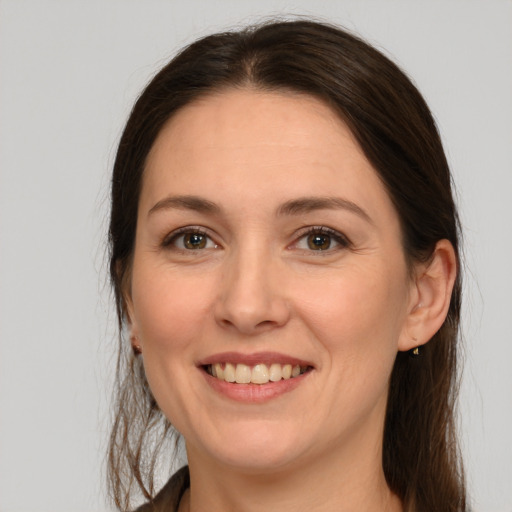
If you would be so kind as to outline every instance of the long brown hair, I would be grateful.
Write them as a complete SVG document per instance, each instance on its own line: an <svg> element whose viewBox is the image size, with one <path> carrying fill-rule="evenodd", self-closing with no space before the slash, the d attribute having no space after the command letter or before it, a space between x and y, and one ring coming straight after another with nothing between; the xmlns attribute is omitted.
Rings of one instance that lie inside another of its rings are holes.
<svg viewBox="0 0 512 512"><path fill-rule="evenodd" d="M389 193L401 221L404 252L410 264L428 260L437 241L448 238L459 260L459 223L453 199L450 172L434 120L422 96L402 71L385 56L355 36L328 24L300 20L268 23L239 31L212 35L199 40L183 50L153 78L134 106L121 139L113 171L110 231L110 273L116 301L120 335L115 416L109 450L109 481L115 502L122 511L129 508L135 490L149 499L154 495L153 473L160 448L169 438L173 429L159 409L148 387L140 361L122 335L126 312L123 296L129 276L135 237L138 202L146 157L165 122L183 106L212 91L247 86L267 91L294 91L311 95L326 102L349 127ZM427 512L460 512L466 510L466 497L462 465L456 438L454 415L458 381L457 352L461 294L460 271L452 295L448 315L442 327L423 348L420 358L413 359L403 352L397 355L390 382L383 446L383 466L388 485L402 499L406 511Z"/></svg>

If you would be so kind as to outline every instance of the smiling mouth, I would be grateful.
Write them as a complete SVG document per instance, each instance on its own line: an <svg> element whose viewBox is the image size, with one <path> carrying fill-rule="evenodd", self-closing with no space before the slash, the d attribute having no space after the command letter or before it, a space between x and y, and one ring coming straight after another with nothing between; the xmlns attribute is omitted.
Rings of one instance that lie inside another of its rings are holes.
<svg viewBox="0 0 512 512"><path fill-rule="evenodd" d="M221 363L216 363L203 366L204 370L211 376L219 380L230 383L243 384L263 384L296 378L312 370L312 366L305 366L275 363L268 365L262 363L251 366L243 364Z"/></svg>

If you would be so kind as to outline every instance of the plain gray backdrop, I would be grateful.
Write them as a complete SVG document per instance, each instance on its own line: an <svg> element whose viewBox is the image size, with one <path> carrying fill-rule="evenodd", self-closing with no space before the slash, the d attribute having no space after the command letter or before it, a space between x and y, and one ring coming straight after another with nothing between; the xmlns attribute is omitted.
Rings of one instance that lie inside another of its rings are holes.
<svg viewBox="0 0 512 512"><path fill-rule="evenodd" d="M512 512L512 337L511 333L512 301L512 1L502 0L340 0L325 1L235 0L230 1L116 0L0 0L0 511L75 512L106 511L103 461L108 429L110 385L114 369L115 324L104 264L109 175L121 129L135 98L149 78L178 48L202 35L225 28L237 27L277 13L311 15L351 28L377 46L404 68L421 89L436 116L456 182L465 236L466 259L464 325L466 363L461 398L461 437L475 511Z"/></svg>

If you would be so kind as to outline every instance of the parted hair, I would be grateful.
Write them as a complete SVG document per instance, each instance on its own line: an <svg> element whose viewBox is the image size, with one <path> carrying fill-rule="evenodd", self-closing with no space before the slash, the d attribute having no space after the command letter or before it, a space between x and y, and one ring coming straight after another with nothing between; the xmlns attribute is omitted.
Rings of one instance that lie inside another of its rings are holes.
<svg viewBox="0 0 512 512"><path fill-rule="evenodd" d="M119 346L113 426L109 445L108 478L113 499L120 510L129 510L137 494L151 500L155 495L154 473L157 460L173 433L173 428L160 410L149 389L140 360L122 332L127 316L124 294L129 286L131 262L134 249L138 203L147 156L164 124L182 107L210 93L235 88L254 88L258 90L303 93L324 101L346 123L386 188L400 219L403 249L410 268L416 262L428 262L438 241L446 238L454 246L459 268L446 321L415 359L399 351L391 374L383 443L383 468L389 487L403 502L405 512L461 512L466 510L466 494L463 469L457 441L455 419L459 374L457 359L461 298L460 252L460 231L449 168L434 119L424 99L408 77L391 60L358 37L336 26L307 20L269 22L239 30L207 36L186 47L156 74L136 101L120 140L113 170L109 235L110 275L115 297L119 327Z"/></svg>

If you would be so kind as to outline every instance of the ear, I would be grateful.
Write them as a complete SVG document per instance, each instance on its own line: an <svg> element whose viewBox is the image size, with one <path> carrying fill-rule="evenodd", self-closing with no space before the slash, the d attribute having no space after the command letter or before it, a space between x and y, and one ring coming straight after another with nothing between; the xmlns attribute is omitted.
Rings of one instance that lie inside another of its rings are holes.
<svg viewBox="0 0 512 512"><path fill-rule="evenodd" d="M121 288L123 309L127 328L129 334L130 342L135 353L141 353L141 345L138 326L135 319L133 303L131 292L131 270L130 268L123 272L120 263L117 261L116 270L119 276L121 274Z"/></svg>
<svg viewBox="0 0 512 512"><path fill-rule="evenodd" d="M130 342L135 353L139 353L142 351L142 347L141 340L139 334L139 329L134 314L133 306L133 302L130 295L124 295L123 297L126 319L130 340Z"/></svg>
<svg viewBox="0 0 512 512"><path fill-rule="evenodd" d="M443 239L438 241L431 257L427 263L417 265L413 282L408 315L399 340L398 349L402 351L407 351L427 343L441 327L446 318L450 304L452 292L458 269L454 248L448 240Z"/></svg>

